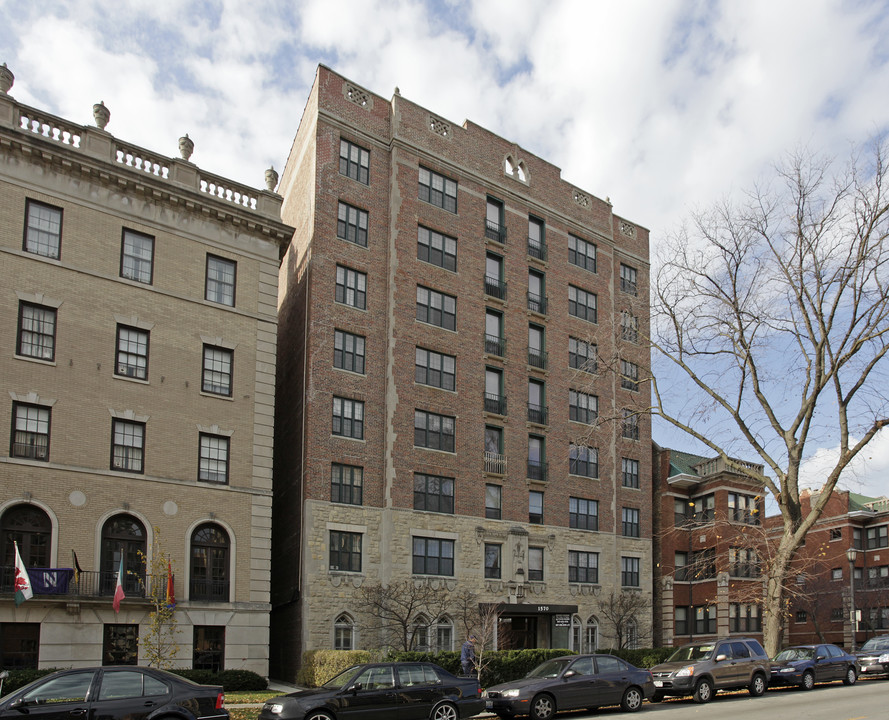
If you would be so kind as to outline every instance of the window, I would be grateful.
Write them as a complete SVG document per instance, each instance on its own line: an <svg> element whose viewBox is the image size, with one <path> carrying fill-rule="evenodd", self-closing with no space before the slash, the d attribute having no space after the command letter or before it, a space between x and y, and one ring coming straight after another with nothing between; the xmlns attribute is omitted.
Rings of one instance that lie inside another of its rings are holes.
<svg viewBox="0 0 889 720"><path fill-rule="evenodd" d="M200 440L199 469L198 480L203 481L224 484L228 484L228 476L230 441L229 437L200 433Z"/></svg>
<svg viewBox="0 0 889 720"><path fill-rule="evenodd" d="M531 435L528 441L528 455L527 476L529 479L541 482L548 480L548 468L545 459L545 438Z"/></svg>
<svg viewBox="0 0 889 720"><path fill-rule="evenodd" d="M634 488L639 488L639 461L634 459L622 458L622 483L623 487Z"/></svg>
<svg viewBox="0 0 889 720"><path fill-rule="evenodd" d="M62 216L62 209L44 204L30 199L26 201L26 222L23 249L27 252L55 259L60 258L60 251Z"/></svg>
<svg viewBox="0 0 889 720"><path fill-rule="evenodd" d="M573 497L569 497L569 527L577 529L596 531L598 530L598 501Z"/></svg>
<svg viewBox="0 0 889 720"><path fill-rule="evenodd" d="M455 372L456 360L454 356L448 355L417 347L415 355L415 379L418 384L427 385L453 391L455 390Z"/></svg>
<svg viewBox="0 0 889 720"><path fill-rule="evenodd" d="M867 569L868 575L868 587L877 588L885 587L889 578L889 566L884 565L882 566L871 567Z"/></svg>
<svg viewBox="0 0 889 720"><path fill-rule="evenodd" d="M853 542L852 546L857 550L864 550L864 543L862 535L862 528L853 528Z"/></svg>
<svg viewBox="0 0 889 720"><path fill-rule="evenodd" d="M334 396L333 401L332 426L332 434L357 439L364 439L364 402L356 400Z"/></svg>
<svg viewBox="0 0 889 720"><path fill-rule="evenodd" d="M235 302L236 270L236 262L215 256L207 255L207 262L205 300L229 306L234 306Z"/></svg>
<svg viewBox="0 0 889 720"><path fill-rule="evenodd" d="M688 553L688 562L687 575L686 579L693 581L711 579L716 578L716 559L714 547Z"/></svg>
<svg viewBox="0 0 889 720"><path fill-rule="evenodd" d="M534 547L532 546L528 548L528 573L527 580L533 582L542 582L544 579L544 552L542 547Z"/></svg>
<svg viewBox="0 0 889 720"><path fill-rule="evenodd" d="M418 447L453 452L455 451L455 418L422 411L415 409L414 445Z"/></svg>
<svg viewBox="0 0 889 720"><path fill-rule="evenodd" d="M760 576L760 571L758 558L755 550L748 548L729 548L729 572L730 576L735 577L756 578ZM840 572L840 578L843 576Z"/></svg>
<svg viewBox="0 0 889 720"><path fill-rule="evenodd" d="M841 581L843 578L843 573L842 568L833 568L831 571L831 581Z"/></svg>
<svg viewBox="0 0 889 720"><path fill-rule="evenodd" d="M569 390L569 420L587 424L593 424L598 417L598 398L597 396L574 390Z"/></svg>
<svg viewBox="0 0 889 720"><path fill-rule="evenodd" d="M639 387L638 378L638 366L635 364L625 360L620 360L621 370L621 388L633 391L638 391Z"/></svg>
<svg viewBox="0 0 889 720"><path fill-rule="evenodd" d="M631 314L629 312L623 311L621 314L621 339L633 343L638 343L638 317Z"/></svg>
<svg viewBox="0 0 889 720"><path fill-rule="evenodd" d="M196 670L208 670L212 672L221 672L224 668L225 626L217 626L195 625L193 629L193 660L192 667Z"/></svg>
<svg viewBox="0 0 889 720"><path fill-rule="evenodd" d="M569 314L592 323L597 323L597 296L594 294L569 284Z"/></svg>
<svg viewBox="0 0 889 720"><path fill-rule="evenodd" d="M621 557L621 585L625 587L639 587L640 583L640 562L639 558L629 557Z"/></svg>
<svg viewBox="0 0 889 720"><path fill-rule="evenodd" d="M486 215L485 234L486 238L502 243L506 243L506 228L503 221L503 203L500 201L488 196L486 206Z"/></svg>
<svg viewBox="0 0 889 720"><path fill-rule="evenodd" d="M417 286L416 320L454 331L456 328L456 298L421 286Z"/></svg>
<svg viewBox="0 0 889 720"><path fill-rule="evenodd" d="M569 550L568 555L568 580L572 583L581 583L594 584L598 583L598 553L573 550Z"/></svg>
<svg viewBox="0 0 889 720"><path fill-rule="evenodd" d="M142 558L146 552L146 532L141 522L130 514L123 513L112 516L104 524L102 530L101 545L99 589L102 596L114 596L118 573L122 560L124 573L122 581L124 591L128 595L142 596L141 582L145 580Z"/></svg>
<svg viewBox="0 0 889 720"><path fill-rule="evenodd" d="M545 238L545 224L543 220L529 216L528 227L528 255L535 258L545 261L547 258L547 250Z"/></svg>
<svg viewBox="0 0 889 720"><path fill-rule="evenodd" d="M414 474L414 510L454 514L454 496L455 482L454 478L444 477L419 473Z"/></svg>
<svg viewBox="0 0 889 720"><path fill-rule="evenodd" d="M528 293L527 298L529 310L536 313L545 315L547 312L547 299L545 293L545 275L540 271L529 269L528 276Z"/></svg>
<svg viewBox="0 0 889 720"><path fill-rule="evenodd" d="M202 392L228 397L232 397L233 357L233 351L229 349L210 345L203 345L202 381Z"/></svg>
<svg viewBox="0 0 889 720"><path fill-rule="evenodd" d="M637 272L635 268L621 263L620 268L620 290L625 293L635 296L637 295Z"/></svg>
<svg viewBox="0 0 889 720"><path fill-rule="evenodd" d="M354 649L355 622L347 613L342 613L336 619L334 625L334 650L350 650Z"/></svg>
<svg viewBox="0 0 889 720"><path fill-rule="evenodd" d="M573 337L569 337L569 367L589 373L597 373L597 345Z"/></svg>
<svg viewBox="0 0 889 720"><path fill-rule="evenodd" d="M334 347L334 367L340 369L361 374L365 374L365 337L340 330L335 330Z"/></svg>
<svg viewBox="0 0 889 720"><path fill-rule="evenodd" d="M545 383L539 380L529 379L528 384L528 421L539 425L543 425L547 424L548 418L548 411L545 399Z"/></svg>
<svg viewBox="0 0 889 720"><path fill-rule="evenodd" d="M756 497L730 492L728 494L728 511L730 521L755 525L759 525L759 517Z"/></svg>
<svg viewBox="0 0 889 720"><path fill-rule="evenodd" d="M361 533L337 531L332 530L329 534L330 543L329 566L330 571L351 572L361 572L361 547L362 537Z"/></svg>
<svg viewBox="0 0 889 720"><path fill-rule="evenodd" d="M453 626L452 621L448 618L444 616L438 619L435 629L436 635L436 650L441 651L453 651ZM434 683L437 678L433 678Z"/></svg>
<svg viewBox="0 0 889 720"><path fill-rule="evenodd" d="M545 330L541 325L529 324L528 341L529 348L528 355L528 364L536 368L545 370L547 367L547 354L545 350Z"/></svg>
<svg viewBox="0 0 889 720"><path fill-rule="evenodd" d="M676 551L674 554L674 580L678 582L684 582L689 580L689 575L688 560L689 562L688 552L682 551Z"/></svg>
<svg viewBox="0 0 889 720"><path fill-rule="evenodd" d="M529 523L536 524L543 524L543 502L544 496L543 492L531 490L533 491L529 491Z"/></svg>
<svg viewBox="0 0 889 720"><path fill-rule="evenodd" d="M39 662L40 630L40 623L4 622L0 624L0 667L7 669L37 669Z"/></svg>
<svg viewBox="0 0 889 720"><path fill-rule="evenodd" d="M838 528L831 528L829 534L829 542L837 541L842 539L842 529Z"/></svg>
<svg viewBox="0 0 889 720"><path fill-rule="evenodd" d="M486 426L485 431L485 452L497 454L502 453L503 443L503 429L495 426Z"/></svg>
<svg viewBox="0 0 889 720"><path fill-rule="evenodd" d="M367 247L368 241L368 213L365 211L347 204L343 202L339 202L338 209L337 232L337 237L363 247Z"/></svg>
<svg viewBox="0 0 889 720"><path fill-rule="evenodd" d="M57 311L53 308L29 303L21 302L19 308L19 316L17 346L17 355L49 361L54 361L55 339Z"/></svg>
<svg viewBox="0 0 889 720"><path fill-rule="evenodd" d="M700 524L713 522L715 515L715 496L712 494L698 497L689 502L689 509L693 510L693 519L696 524Z"/></svg>
<svg viewBox="0 0 889 720"><path fill-rule="evenodd" d="M0 521L0 562L3 566L11 569L14 565L14 548L17 543L22 560L26 567L39 568L46 568L50 566L50 552L52 533L52 525L49 516L41 508L29 503L14 504L5 510ZM11 579L8 589L12 590Z"/></svg>
<svg viewBox="0 0 889 720"><path fill-rule="evenodd" d="M339 173L358 181L363 184L369 185L369 151L344 139L341 139L340 148Z"/></svg>
<svg viewBox="0 0 889 720"><path fill-rule="evenodd" d="M135 328L117 325L117 344L115 374L119 376L143 380L147 380L149 341L149 332Z"/></svg>
<svg viewBox="0 0 889 720"><path fill-rule="evenodd" d="M145 443L145 427L144 423L126 421L114 419L112 430L112 448L111 469L139 473L143 472L144 449Z"/></svg>
<svg viewBox="0 0 889 720"><path fill-rule="evenodd" d="M501 519L502 511L502 490L501 486L493 484L486 484L485 489L485 517L488 519Z"/></svg>
<svg viewBox="0 0 889 720"><path fill-rule="evenodd" d="M506 300L506 291L507 287L503 277L504 273L503 262L503 258L499 255L490 252L486 254L485 279L485 291L486 295L502 300Z"/></svg>
<svg viewBox="0 0 889 720"><path fill-rule="evenodd" d="M637 509L624 507L622 510L622 535L626 537L640 537L640 511Z"/></svg>
<svg viewBox="0 0 889 720"><path fill-rule="evenodd" d="M419 260L456 272L457 250L457 238L450 237L421 226L418 229L418 247L417 256Z"/></svg>
<svg viewBox="0 0 889 720"><path fill-rule="evenodd" d="M122 244L120 277L151 285L153 277L153 263L154 237L130 230L126 229L122 230Z"/></svg>
<svg viewBox="0 0 889 720"><path fill-rule="evenodd" d="M484 543L484 560L485 566L484 568L485 578L492 578L497 579L501 578L501 544Z"/></svg>
<svg viewBox="0 0 889 720"><path fill-rule="evenodd" d="M341 265L336 266L336 287L335 298L336 302L360 309L366 309L366 274L351 269Z"/></svg>
<svg viewBox="0 0 889 720"><path fill-rule="evenodd" d="M413 537L413 564L412 568L413 574L427 575L454 576L454 540L420 537Z"/></svg>
<svg viewBox="0 0 889 720"><path fill-rule="evenodd" d="M831 609L830 616L830 622L843 622L845 615L844 611L842 607L836 607Z"/></svg>
<svg viewBox="0 0 889 720"><path fill-rule="evenodd" d="M716 606L694 606L695 621L695 634L716 634Z"/></svg>
<svg viewBox="0 0 889 720"><path fill-rule="evenodd" d="M592 478L598 478L598 456L597 449L582 445L578 445L571 443L569 446L569 474Z"/></svg>
<svg viewBox="0 0 889 720"><path fill-rule="evenodd" d="M622 411L621 434L624 439L639 440L639 432L638 415L630 409L625 408Z"/></svg>
<svg viewBox="0 0 889 720"><path fill-rule="evenodd" d="M419 199L453 213L457 213L457 183L433 171L419 167Z"/></svg>
<svg viewBox="0 0 889 720"><path fill-rule="evenodd" d="M49 461L49 451L51 408L41 406L14 402L13 407L13 429L10 456L20 458L44 461Z"/></svg>
<svg viewBox="0 0 889 720"><path fill-rule="evenodd" d="M486 308L485 327L485 353L502 357L505 356L506 341L503 337L503 318L502 313L492 310Z"/></svg>
<svg viewBox="0 0 889 720"><path fill-rule="evenodd" d="M333 463L331 467L331 502L358 505L362 505L363 481L363 467Z"/></svg>
<svg viewBox="0 0 889 720"><path fill-rule="evenodd" d="M808 614L806 610L797 610L795 616L795 623L806 623L808 620Z"/></svg>
<svg viewBox="0 0 889 720"><path fill-rule="evenodd" d="M569 251L569 263L580 267L594 273L597 272L597 250L596 245L569 234L569 239L568 243Z"/></svg>
<svg viewBox="0 0 889 720"><path fill-rule="evenodd" d="M138 624L104 624L103 631L102 665L138 665Z"/></svg>
<svg viewBox="0 0 889 720"><path fill-rule="evenodd" d="M676 607L674 613L674 636L689 635L689 608L682 606L680 607Z"/></svg>
<svg viewBox="0 0 889 720"><path fill-rule="evenodd" d="M507 412L506 399L503 393L503 372L498 368L485 367L485 385L484 406L485 412L501 415L506 415Z"/></svg>
<svg viewBox="0 0 889 720"><path fill-rule="evenodd" d="M189 587L189 600L216 602L228 602L230 598L229 587L230 540L227 532L216 523L205 523L197 527L191 536L191 561Z"/></svg>
<svg viewBox="0 0 889 720"><path fill-rule="evenodd" d="M887 535L887 530L889 530L889 526L884 525L879 527L867 528L866 532L867 540L867 549L872 549L886 547L889 545L889 535Z"/></svg>

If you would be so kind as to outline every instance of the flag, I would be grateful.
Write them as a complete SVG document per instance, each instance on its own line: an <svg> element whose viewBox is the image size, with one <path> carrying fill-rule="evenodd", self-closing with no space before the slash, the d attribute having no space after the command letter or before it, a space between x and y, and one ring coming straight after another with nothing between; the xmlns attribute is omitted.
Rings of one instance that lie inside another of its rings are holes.
<svg viewBox="0 0 889 720"><path fill-rule="evenodd" d="M16 606L21 605L24 601L33 597L33 592L30 579L17 547L17 542L14 542L15 558L14 588L15 594L15 602Z"/></svg>
<svg viewBox="0 0 889 720"><path fill-rule="evenodd" d="M75 584L79 582L79 577L82 570L79 564L76 553L72 548L72 563L74 571L73 577Z"/></svg>
<svg viewBox="0 0 889 720"><path fill-rule="evenodd" d="M120 609L120 603L125 597L125 595L122 584L123 568L123 555L121 552L121 558L113 601L113 607L116 613L119 613Z"/></svg>
<svg viewBox="0 0 889 720"><path fill-rule="evenodd" d="M176 604L174 592L174 578L171 567L170 561L168 561L168 570L166 594L166 607L171 610L175 608Z"/></svg>

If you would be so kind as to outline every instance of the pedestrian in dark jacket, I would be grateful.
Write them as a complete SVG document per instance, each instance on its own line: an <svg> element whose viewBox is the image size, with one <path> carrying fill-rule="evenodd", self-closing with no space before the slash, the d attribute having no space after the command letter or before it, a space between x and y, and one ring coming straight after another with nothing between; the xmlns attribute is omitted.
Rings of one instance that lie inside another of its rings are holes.
<svg viewBox="0 0 889 720"><path fill-rule="evenodd" d="M470 635L468 639L464 642L462 646L460 659L464 676L470 676L475 674L475 660L476 658L474 646L476 639L476 635Z"/></svg>

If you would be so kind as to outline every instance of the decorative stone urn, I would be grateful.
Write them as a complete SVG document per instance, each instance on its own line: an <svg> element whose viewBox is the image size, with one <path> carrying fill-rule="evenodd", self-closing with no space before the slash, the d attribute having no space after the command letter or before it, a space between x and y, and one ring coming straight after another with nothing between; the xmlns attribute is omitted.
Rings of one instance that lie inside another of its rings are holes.
<svg viewBox="0 0 889 720"><path fill-rule="evenodd" d="M194 142L189 137L187 133L187 134L179 139L179 150L181 155L184 160L188 161L194 150Z"/></svg>
<svg viewBox="0 0 889 720"><path fill-rule="evenodd" d="M110 110L105 106L103 101L99 101L101 102L93 105L93 114L96 125L101 129L104 130L110 119Z"/></svg>
<svg viewBox="0 0 889 720"><path fill-rule="evenodd" d="M278 184L279 176L272 165L270 168L265 171L265 180L267 188L269 192L273 192Z"/></svg>
<svg viewBox="0 0 889 720"><path fill-rule="evenodd" d="M14 74L8 68L5 62L0 67L0 92L6 95L13 85L14 83Z"/></svg>

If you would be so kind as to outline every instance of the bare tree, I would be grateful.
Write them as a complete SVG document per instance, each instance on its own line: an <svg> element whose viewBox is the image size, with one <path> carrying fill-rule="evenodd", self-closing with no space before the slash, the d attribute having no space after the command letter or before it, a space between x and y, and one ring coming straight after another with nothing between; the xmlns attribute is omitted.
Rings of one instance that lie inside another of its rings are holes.
<svg viewBox="0 0 889 720"><path fill-rule="evenodd" d="M653 412L708 446L727 463L761 483L781 512L783 531L765 575L763 640L770 655L777 650L787 577L799 545L822 512L842 472L889 421L887 362L889 323L889 203L884 186L887 180L886 147L882 140L855 155L847 166L838 170L833 162L800 150L788 157L768 184L753 189L742 204L726 202L692 216L691 223L662 245L654 286L652 346L664 367L652 382ZM818 445L831 444L836 453L816 503L804 514L800 501L800 468ZM752 452L761 457L766 469L762 474L731 460Z"/></svg>
<svg viewBox="0 0 889 720"><path fill-rule="evenodd" d="M455 598L457 614L460 618L466 638L472 635L476 637L474 665L478 679L484 680L484 673L493 658L489 653L495 649L499 628L499 618L501 605L496 603L486 603L480 604L477 594L468 590L464 590L456 594Z"/></svg>
<svg viewBox="0 0 889 720"><path fill-rule="evenodd" d="M356 595L356 607L367 619L367 629L378 633L382 646L407 651L416 650L420 646L428 646L431 628L447 610L448 594L445 589L437 588L426 582L410 580L403 580L386 585L379 583L367 583L361 586Z"/></svg>
<svg viewBox="0 0 889 720"><path fill-rule="evenodd" d="M612 592L607 596L598 600L598 606L600 614L611 626L612 636L618 649L628 647L631 641L642 642L647 636L646 629L648 625L647 620L651 612L651 602L650 597L634 591L623 590L618 593ZM646 622L639 622L646 618Z"/></svg>

